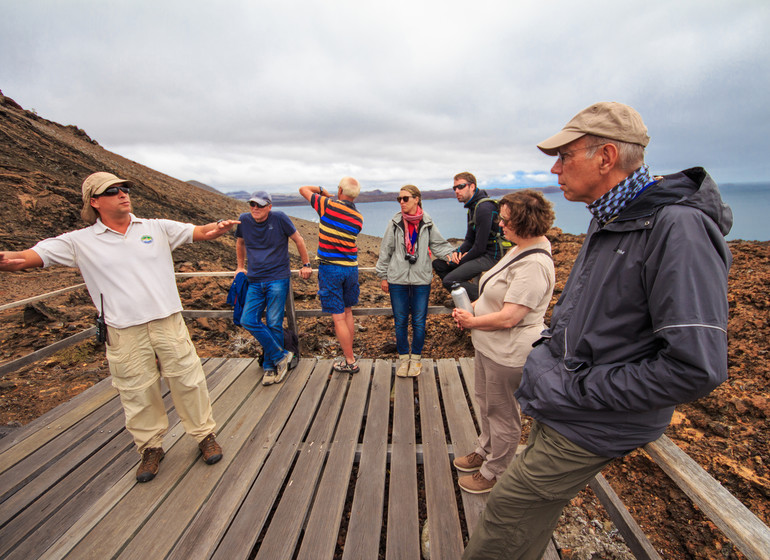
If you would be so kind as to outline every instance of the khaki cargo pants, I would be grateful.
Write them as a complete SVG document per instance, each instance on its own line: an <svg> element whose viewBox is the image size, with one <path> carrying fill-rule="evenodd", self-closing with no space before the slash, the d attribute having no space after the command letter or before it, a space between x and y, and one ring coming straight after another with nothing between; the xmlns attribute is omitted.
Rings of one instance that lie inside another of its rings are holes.
<svg viewBox="0 0 770 560"><path fill-rule="evenodd" d="M210 400L203 369L181 314L175 313L169 317L130 327L119 329L108 326L108 341L106 352L113 385L119 392L126 419L126 427L131 434L140 454L145 448L161 447L163 438L168 428L168 420L161 392L161 376L166 380L174 405L187 433L199 442L215 429Z"/></svg>

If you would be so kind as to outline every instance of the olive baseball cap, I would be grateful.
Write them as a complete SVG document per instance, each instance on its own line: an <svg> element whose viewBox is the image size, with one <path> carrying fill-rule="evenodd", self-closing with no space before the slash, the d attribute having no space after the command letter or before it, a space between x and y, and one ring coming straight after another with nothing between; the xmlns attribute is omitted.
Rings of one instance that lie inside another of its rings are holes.
<svg viewBox="0 0 770 560"><path fill-rule="evenodd" d="M615 102L598 102L581 111L570 120L561 131L536 146L547 155L556 156L559 148L587 134L640 145L644 147L648 145L650 138L641 117L638 112L629 106Z"/></svg>
<svg viewBox="0 0 770 560"><path fill-rule="evenodd" d="M95 195L99 195L111 186L124 183L130 186L134 186L130 181L121 179L113 174L106 172L97 172L88 176L84 181L82 185L82 193L83 207L81 211L81 216L83 220L89 224L94 224L97 219L97 213L90 204L91 198Z"/></svg>

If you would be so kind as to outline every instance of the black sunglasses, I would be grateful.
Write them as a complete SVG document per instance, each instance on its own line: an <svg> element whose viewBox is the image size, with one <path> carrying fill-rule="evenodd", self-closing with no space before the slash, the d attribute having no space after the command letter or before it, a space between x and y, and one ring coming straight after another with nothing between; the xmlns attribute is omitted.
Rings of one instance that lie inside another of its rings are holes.
<svg viewBox="0 0 770 560"><path fill-rule="evenodd" d="M130 194L130 187L123 185L120 186L113 186L109 187L99 194L93 195L92 194L92 198L97 198L105 196L109 197L117 195L120 191L126 194Z"/></svg>
<svg viewBox="0 0 770 560"><path fill-rule="evenodd" d="M466 188L467 187L471 184L469 183L464 183L456 185L455 185L451 188L455 191Z"/></svg>
<svg viewBox="0 0 770 560"><path fill-rule="evenodd" d="M252 207L263 208L267 207L270 204L267 204L261 205L253 201L249 201L249 205Z"/></svg>
<svg viewBox="0 0 770 560"><path fill-rule="evenodd" d="M396 199L398 203L405 202L406 202L412 198L416 198L415 197L409 196L398 196Z"/></svg>

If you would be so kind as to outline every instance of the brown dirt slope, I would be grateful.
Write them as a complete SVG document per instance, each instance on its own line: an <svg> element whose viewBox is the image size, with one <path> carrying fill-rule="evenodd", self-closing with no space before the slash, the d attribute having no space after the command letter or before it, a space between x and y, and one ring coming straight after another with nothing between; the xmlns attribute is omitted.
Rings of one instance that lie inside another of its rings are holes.
<svg viewBox="0 0 770 560"><path fill-rule="evenodd" d="M17 250L30 247L39 239L80 227L80 183L91 171L109 171L139 184L132 197L137 215L203 223L223 217L234 217L247 209L246 204L172 178L104 150L82 130L44 120L0 93L0 250ZM770 522L770 471L768 370L770 243L731 242L734 261L730 276L729 380L704 399L680 406L667 435L766 523ZM645 454L639 450L608 468L605 474L665 559L744 558ZM103 349L88 341L0 378L0 425L5 430L26 423L108 375ZM78 290L41 302L0 312L0 363L24 355L93 325L94 310L84 290ZM189 322L193 338L202 356L253 356L258 351L253 338L224 319L202 319ZM600 534L613 538L590 492L581 493L565 516L565 525L574 527L589 543L581 549L565 546L561 552L567 558L613 557L595 538ZM0 305L81 282L76 270L56 268L0 275ZM235 263L233 239L227 236L219 240L183 247L175 253L178 270L233 270ZM425 355L431 358L469 356L474 352L466 333L459 332L446 316L430 317ZM373 317L357 320L356 352L368 357L396 357L391 318ZM191 309L224 309L229 279L190 278L178 282L184 305ZM307 354L329 356L338 352L329 318L300 320L303 349ZM554 229L551 234L557 271L557 299L583 239ZM363 273L361 306L382 307L390 305L371 273ZM293 284L298 307L318 307L315 278ZM372 266L376 260L380 239L362 235L359 241L361 265ZM313 254L317 245L316 225L300 220L294 220ZM446 296L435 282L431 304L440 304Z"/></svg>

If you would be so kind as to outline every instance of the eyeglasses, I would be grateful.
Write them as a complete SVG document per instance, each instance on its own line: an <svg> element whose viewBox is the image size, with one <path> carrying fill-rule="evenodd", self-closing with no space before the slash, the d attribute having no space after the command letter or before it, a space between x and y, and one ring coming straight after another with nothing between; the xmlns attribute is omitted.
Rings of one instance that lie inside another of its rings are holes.
<svg viewBox="0 0 770 560"><path fill-rule="evenodd" d="M268 206L270 204L267 204L261 205L253 201L249 201L249 205L253 208L254 207L260 208L264 208Z"/></svg>
<svg viewBox="0 0 770 560"><path fill-rule="evenodd" d="M456 185L455 185L451 188L455 191L466 188L467 187L471 184L469 183L464 183Z"/></svg>
<svg viewBox="0 0 770 560"><path fill-rule="evenodd" d="M130 187L122 185L120 186L113 186L109 187L99 194L92 195L91 199L92 198L97 198L105 196L109 197L117 195L120 191L126 194L130 194Z"/></svg>
<svg viewBox="0 0 770 560"><path fill-rule="evenodd" d="M406 202L410 200L411 198L415 198L417 197L409 196L398 196L396 199L398 203Z"/></svg>
<svg viewBox="0 0 770 560"><path fill-rule="evenodd" d="M593 145L575 149L567 152L559 152L556 157L559 159L560 163L564 164L565 156L570 156L579 151L585 150L602 146L604 144L596 144L598 145Z"/></svg>

